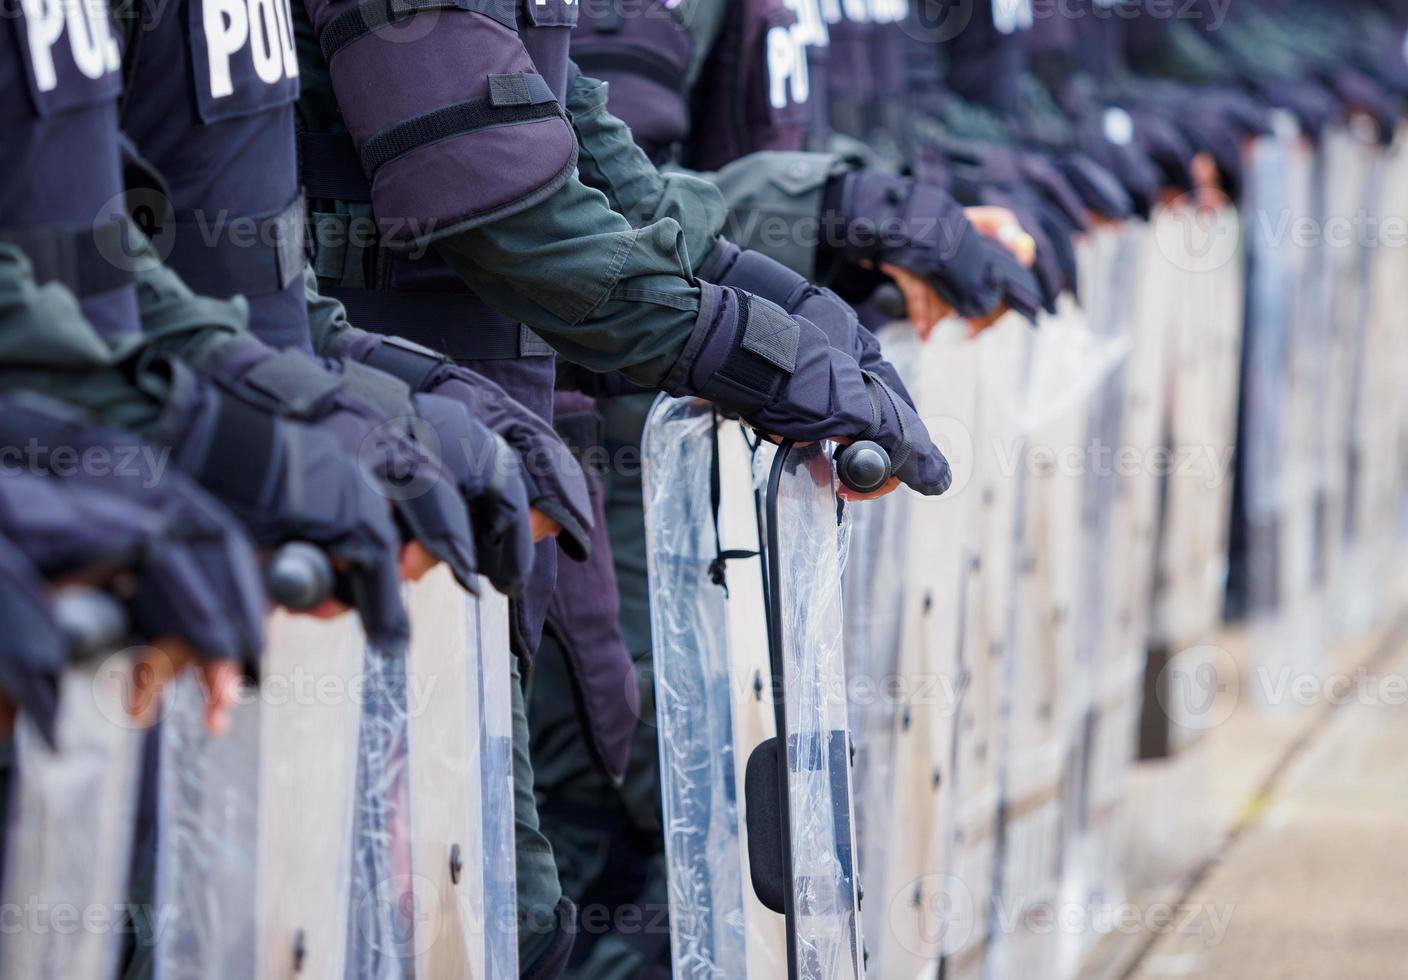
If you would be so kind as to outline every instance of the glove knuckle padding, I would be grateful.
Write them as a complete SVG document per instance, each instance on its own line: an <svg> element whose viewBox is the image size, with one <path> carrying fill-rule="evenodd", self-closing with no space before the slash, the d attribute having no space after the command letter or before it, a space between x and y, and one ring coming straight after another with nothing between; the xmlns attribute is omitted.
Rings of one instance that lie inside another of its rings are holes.
<svg viewBox="0 0 1408 980"><path fill-rule="evenodd" d="M373 207L384 245L408 249L506 216L532 205L566 182L576 166L576 141L562 109L516 34L516 5L510 0L361 0L305 0L329 66L334 90L370 185Z"/></svg>
<svg viewBox="0 0 1408 980"><path fill-rule="evenodd" d="M854 310L831 290L813 285L806 278L765 254L720 241L706 266L699 270L700 277L720 285L728 286L767 300L782 308L786 313L803 316L822 329L837 349L850 352L854 346L858 321Z"/></svg>

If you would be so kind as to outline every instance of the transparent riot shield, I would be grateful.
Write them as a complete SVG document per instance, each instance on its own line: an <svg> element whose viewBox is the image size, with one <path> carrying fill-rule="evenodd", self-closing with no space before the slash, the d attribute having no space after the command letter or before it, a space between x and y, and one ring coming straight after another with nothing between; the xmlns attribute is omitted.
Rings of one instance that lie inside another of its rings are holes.
<svg viewBox="0 0 1408 980"><path fill-rule="evenodd" d="M928 831L918 813L897 804L897 793L910 789L920 761L910 748L918 741L920 719L916 719L907 695L908 680L918 673L906 656L913 648L903 642L908 598L907 540L916 530L910 517L919 500L913 494L895 493L852 509L851 550L843 581L846 616L844 641L850 725L855 745L854 775L858 878L872 899L865 911L869 969L877 969L889 934L884 921L890 871L895 859L915 861ZM878 333L887 358L906 374L903 379L912 395L917 391L920 342L908 323L898 323ZM909 810L909 823L893 826L892 817L900 809Z"/></svg>
<svg viewBox="0 0 1408 980"><path fill-rule="evenodd" d="M734 686L729 633L730 605L760 590L757 530L724 524L739 508L716 506L722 491L723 458L738 459L732 430L719 435L716 415L706 403L688 400L662 400L654 407L643 434L644 485L662 788L663 826L667 854L672 957L676 978L748 977L749 947L767 943L764 937L750 937L750 909L744 898L745 862L740 836L740 782L734 733L734 710L748 711L746 689ZM745 494L751 498L751 480L745 475ZM761 602L752 602L752 613L761 615ZM737 481L728 481L732 499ZM738 560L721 558L734 551Z"/></svg>
<svg viewBox="0 0 1408 980"><path fill-rule="evenodd" d="M212 737L205 728L206 694L192 673L181 676L167 694L164 714L158 727L159 761L156 904L168 917L164 928L155 934L154 975L159 980L193 980L216 975L237 980L256 977L258 906L260 779L260 707L253 686L243 685L230 715L231 725L222 737Z"/></svg>
<svg viewBox="0 0 1408 980"><path fill-rule="evenodd" d="M352 845L351 928L348 939L348 975L363 978L513 977L517 975L513 863L507 602L484 583L480 600L469 597L441 567L406 588L413 636L404 657L367 649L367 695L360 732L356 808Z"/></svg>
<svg viewBox="0 0 1408 980"><path fill-rule="evenodd" d="M643 442L664 825L669 873L672 955L677 977L859 977L861 952L856 900L840 589L846 530L839 525L831 462L822 445L781 452L750 445L737 423L720 421L702 401L661 399L647 423ZM772 740L780 716L785 734L785 758ZM760 565L759 540L767 540L767 576ZM767 484L755 482L754 454L758 473L769 472ZM767 834L777 847L758 847ZM773 763L765 773L751 762Z"/></svg>
<svg viewBox="0 0 1408 980"><path fill-rule="evenodd" d="M349 922L353 813L356 788L358 732L362 717L364 636L356 616L350 612L328 621L276 611L269 622L260 674L261 688L258 700L258 741L255 912L260 918L256 939L256 975L261 977L342 976L345 970Z"/></svg>
<svg viewBox="0 0 1408 980"><path fill-rule="evenodd" d="M771 662L778 723L786 737L773 765L781 788L778 806L785 811L781 869L785 874L783 898L789 925L788 975L797 980L858 980L864 974L854 856L855 844L844 660L841 580L849 529L837 502L833 465L825 444L794 446L783 442L772 462L765 496L766 548ZM760 888L758 840L750 840L754 887ZM749 770L766 772L760 745L749 759ZM750 804L757 806L757 786L749 786ZM759 834L759 823L749 820L750 833Z"/></svg>
<svg viewBox="0 0 1408 980"><path fill-rule="evenodd" d="M845 574L845 625L850 721L856 744L854 776L859 880L866 898L862 908L869 975L914 977L938 960L946 938L943 903L945 841L951 809L953 735L960 683L957 660L963 627L964 582L972 567L973 469L978 428L976 344L968 339L966 322L944 323L921 345L905 323L880 335L888 359L906 370L905 382L932 437L948 459L953 473L953 486L941 497L921 497L900 492L852 509L851 548Z"/></svg>
<svg viewBox="0 0 1408 980"><path fill-rule="evenodd" d="M416 977L464 976L489 980L511 980L517 976L516 906L514 876L509 626L507 600L483 580L478 598L464 593L442 565L407 590L413 630L409 664L412 687L409 698L411 751L413 894L417 901Z"/></svg>
<svg viewBox="0 0 1408 980"><path fill-rule="evenodd" d="M137 922L137 916L155 916L159 908L129 906L126 900L143 732L127 717L131 658L121 653L105 659L72 665L61 681L56 746L52 749L23 714L16 723L4 867L3 902L21 917L20 929L8 929L0 944L0 975L48 980L107 980L114 975L123 938L132 929L152 924Z"/></svg>
<svg viewBox="0 0 1408 980"><path fill-rule="evenodd" d="M1316 659L1317 604L1313 596L1313 511L1319 462L1310 434L1318 430L1314 381L1320 374L1325 309L1316 299L1310 244L1291 234L1277 233L1283 224L1254 219L1247 227L1248 295L1244 344L1231 597L1248 620L1248 649L1253 659L1274 668L1312 670ZM1292 120L1278 117L1276 134L1256 140L1251 149L1246 186L1248 216L1283 215L1291 222L1315 220L1313 161Z"/></svg>
<svg viewBox="0 0 1408 980"><path fill-rule="evenodd" d="M1044 928L1041 919L1060 898L1064 827L1080 760L1082 722L1089 709L1089 688L1082 681L1079 629L1088 592L1099 585L1090 548L1097 540L1100 480L1109 465L1101 441L1103 416L1110 384L1127 355L1128 340L1092 328L1083 309L1064 301L1059 312L1029 334L1023 404L1020 414L1021 464L1014 476L1017 496L1016 549L1009 572L1014 601L1011 632L1000 675L998 752L1002 820L998 839L996 899L1008 926L995 932L988 973L992 977L1024 977L1053 970L1061 955L1059 932Z"/></svg>

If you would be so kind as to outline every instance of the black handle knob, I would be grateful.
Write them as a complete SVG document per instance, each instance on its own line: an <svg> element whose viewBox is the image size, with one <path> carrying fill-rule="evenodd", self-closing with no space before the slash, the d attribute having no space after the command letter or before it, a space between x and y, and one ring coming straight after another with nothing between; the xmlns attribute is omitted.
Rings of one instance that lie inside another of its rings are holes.
<svg viewBox="0 0 1408 980"><path fill-rule="evenodd" d="M856 493L871 493L883 487L892 476L891 461L888 452L877 443L867 440L860 440L838 448L834 455L839 480Z"/></svg>
<svg viewBox="0 0 1408 980"><path fill-rule="evenodd" d="M292 610L305 611L316 607L331 595L333 587L333 571L327 556L316 546L303 542L292 542L279 548L265 567L265 583L269 594L274 601Z"/></svg>
<svg viewBox="0 0 1408 980"><path fill-rule="evenodd" d="M118 648L129 630L126 612L118 600L103 592L84 586L68 586L59 590L54 596L51 607L54 620L69 643L69 656L75 659L84 659Z"/></svg>
<svg viewBox="0 0 1408 980"><path fill-rule="evenodd" d="M872 304L878 313L892 320L898 320L907 318L907 304L899 288L893 282L887 281L877 287L872 295Z"/></svg>

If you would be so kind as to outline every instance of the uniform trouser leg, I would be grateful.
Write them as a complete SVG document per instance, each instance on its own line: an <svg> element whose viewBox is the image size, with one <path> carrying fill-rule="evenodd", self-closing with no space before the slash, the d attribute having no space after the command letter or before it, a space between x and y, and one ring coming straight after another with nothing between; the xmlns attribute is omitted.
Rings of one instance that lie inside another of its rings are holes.
<svg viewBox="0 0 1408 980"><path fill-rule="evenodd" d="M645 543L639 472L625 465L606 474L607 514L620 597L622 633L635 664L641 709L623 784L615 787L594 763L582 737L565 656L549 634L538 651L530 700L530 714L542 828L553 844L564 893L581 907L578 939L569 976L593 980L643 980L669 976L667 880L661 828L659 766L645 568ZM608 407L608 449L636 440L649 400L620 400ZM626 419L625 440L611 434L613 416Z"/></svg>
<svg viewBox="0 0 1408 980"><path fill-rule="evenodd" d="M530 750L523 682L516 659L511 666L513 767L516 869L520 977L549 980L560 975L571 950L575 928L575 909L564 899L551 844L541 831L534 793L534 778Z"/></svg>

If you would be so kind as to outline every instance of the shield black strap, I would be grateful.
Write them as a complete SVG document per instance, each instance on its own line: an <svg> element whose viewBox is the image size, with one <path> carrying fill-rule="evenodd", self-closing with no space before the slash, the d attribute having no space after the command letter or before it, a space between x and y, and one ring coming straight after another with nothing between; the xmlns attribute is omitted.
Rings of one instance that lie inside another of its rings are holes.
<svg viewBox="0 0 1408 980"><path fill-rule="evenodd" d="M230 499L252 508L261 506L268 491L270 472L276 459L277 421L272 415L221 393L217 398L214 422L201 459L191 470L199 483L218 497Z"/></svg>
<svg viewBox="0 0 1408 980"><path fill-rule="evenodd" d="M258 297L280 292L301 276L306 263L304 244L304 199L300 196L274 214L231 219L223 226L184 219L175 223L175 243L167 262L195 292L220 297L239 295Z"/></svg>
<svg viewBox="0 0 1408 980"><path fill-rule="evenodd" d="M322 292L342 302L352 323L362 329L408 340L457 361L476 360L500 360L549 354L553 350L527 326L495 312L471 293L434 293L370 289L324 288Z"/></svg>
<svg viewBox="0 0 1408 980"><path fill-rule="evenodd" d="M128 240L126 220L116 219L109 222L78 226L45 225L28 228L0 229L0 242L15 245L23 251L31 264L36 280L41 283L56 282L66 287L80 299L101 294L132 284L134 279L130 265L114 260L123 256L135 257L136 244Z"/></svg>

